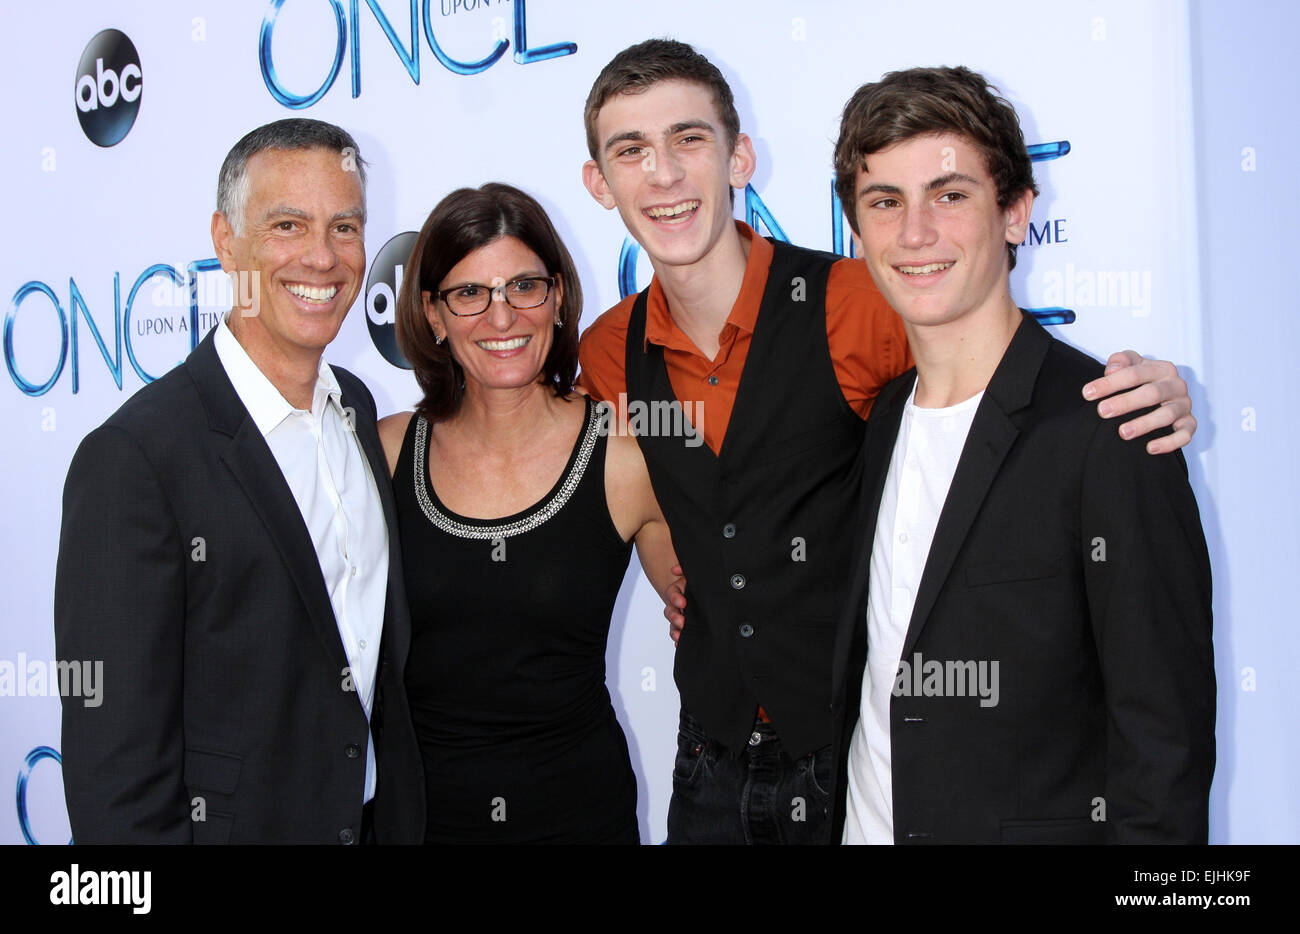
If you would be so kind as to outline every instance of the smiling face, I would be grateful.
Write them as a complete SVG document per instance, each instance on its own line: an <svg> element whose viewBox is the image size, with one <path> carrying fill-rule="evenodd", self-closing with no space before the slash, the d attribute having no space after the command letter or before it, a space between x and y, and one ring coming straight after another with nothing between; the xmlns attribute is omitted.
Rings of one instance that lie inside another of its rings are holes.
<svg viewBox="0 0 1300 934"><path fill-rule="evenodd" d="M360 289L365 269L363 228L364 198L357 172L345 170L343 156L326 148L299 150L265 149L247 160L248 193L242 230L237 236L228 220L218 212L213 219L213 241L224 270L235 275L236 301L230 320L230 328L254 359L307 360L318 355L333 340Z"/></svg>
<svg viewBox="0 0 1300 934"><path fill-rule="evenodd" d="M856 239L878 288L905 322L914 326L942 325L971 315L994 318L1017 313L1009 293L1007 243L1023 242L1034 194L1026 189L1004 209L998 206L995 184L978 150L964 136L948 133L912 138L865 157L866 168L858 168L855 203L859 234Z"/></svg>
<svg viewBox="0 0 1300 934"><path fill-rule="evenodd" d="M516 389L538 383L551 346L564 284L558 277L542 305L521 310L511 306L500 292L494 292L487 311L478 315L457 317L451 313L446 303L429 290L422 293L426 318L436 334L449 342L452 355L463 369L467 390ZM476 285L490 289L527 277L544 277L554 275L527 245L515 237L504 236L473 251L454 266L438 285L436 291Z"/></svg>
<svg viewBox="0 0 1300 934"><path fill-rule="evenodd" d="M647 251L656 267L693 265L708 256L733 227L731 188L743 188L754 172L754 156L751 141L742 133L731 148L710 89L702 85L677 79L656 83L643 92L617 95L606 102L594 121L600 161L590 160L584 165L584 182L591 193L605 208L617 208L630 234Z"/></svg>

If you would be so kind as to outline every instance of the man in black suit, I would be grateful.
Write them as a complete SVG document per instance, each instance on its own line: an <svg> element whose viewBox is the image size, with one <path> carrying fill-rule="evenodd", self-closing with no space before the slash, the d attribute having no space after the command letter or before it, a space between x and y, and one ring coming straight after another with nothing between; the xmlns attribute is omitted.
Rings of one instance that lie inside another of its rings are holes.
<svg viewBox="0 0 1300 934"><path fill-rule="evenodd" d="M873 278L903 321L917 366L882 389L867 428L859 536L850 593L839 627L833 676L837 776L835 825L851 843L1100 842L1206 842L1214 757L1215 698L1209 560L1183 457L1149 457L1099 422L1077 386L1101 374L1102 365L1058 341L1012 302L1008 279L1037 191L1015 111L970 70L943 68L896 72L860 89L846 107L836 154L837 188Z"/></svg>
<svg viewBox="0 0 1300 934"><path fill-rule="evenodd" d="M353 138L337 126L294 118L255 129L233 148L222 167L211 231L217 254L234 284L235 306L180 366L141 390L81 443L66 482L55 600L58 657L103 660L103 704L93 708L66 697L63 718L63 780L74 839L79 842L310 843L419 842L425 825L419 757L402 683L410 626L402 583L394 503L376 430L374 400L360 379L321 361L364 281L364 166Z"/></svg>

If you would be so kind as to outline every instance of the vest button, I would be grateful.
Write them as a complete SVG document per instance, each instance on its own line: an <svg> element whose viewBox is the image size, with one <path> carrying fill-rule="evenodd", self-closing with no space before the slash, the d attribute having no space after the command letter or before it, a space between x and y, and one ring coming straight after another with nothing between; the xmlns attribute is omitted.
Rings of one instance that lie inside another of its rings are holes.
<svg viewBox="0 0 1300 934"><path fill-rule="evenodd" d="M345 748L345 754L350 759L357 759L360 755L360 750L358 744L348 744Z"/></svg>
<svg viewBox="0 0 1300 934"><path fill-rule="evenodd" d="M737 573L730 578L730 585L737 590L743 589L746 583L745 577L741 574Z"/></svg>
<svg viewBox="0 0 1300 934"><path fill-rule="evenodd" d="M748 638L752 636L754 631L753 626L747 623L742 623L739 628L740 635L745 638Z"/></svg>
<svg viewBox="0 0 1300 934"><path fill-rule="evenodd" d="M717 375L710 375L707 380L710 386L717 386L719 381Z"/></svg>
<svg viewBox="0 0 1300 934"><path fill-rule="evenodd" d="M723 528L723 536L727 539L731 539L735 537L736 533L736 526L731 523L726 523Z"/></svg>
<svg viewBox="0 0 1300 934"><path fill-rule="evenodd" d="M345 828L339 832L338 837L340 843L346 845L352 845L355 841L355 837L351 828Z"/></svg>

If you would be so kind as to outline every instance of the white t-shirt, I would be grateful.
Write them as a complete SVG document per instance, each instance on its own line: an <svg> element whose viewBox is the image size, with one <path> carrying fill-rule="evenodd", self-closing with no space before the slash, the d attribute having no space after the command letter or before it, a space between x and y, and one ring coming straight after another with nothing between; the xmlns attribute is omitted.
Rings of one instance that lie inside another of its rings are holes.
<svg viewBox="0 0 1300 934"><path fill-rule="evenodd" d="M890 705L902 650L934 533L983 391L954 406L934 410L915 406L915 385L907 400L883 490L872 549L867 617L868 652L862 687L860 717L850 744L846 817L843 844L893 844Z"/></svg>

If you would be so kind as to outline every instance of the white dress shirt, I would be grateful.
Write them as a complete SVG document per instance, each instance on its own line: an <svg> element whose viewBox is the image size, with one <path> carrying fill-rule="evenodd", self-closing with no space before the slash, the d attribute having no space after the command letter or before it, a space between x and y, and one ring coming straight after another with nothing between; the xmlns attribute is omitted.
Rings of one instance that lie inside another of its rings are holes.
<svg viewBox="0 0 1300 934"><path fill-rule="evenodd" d="M355 415L343 409L339 384L327 363L320 363L310 411L295 409L262 373L222 319L214 336L215 349L230 381L273 454L294 496L314 546L351 672L340 672L340 686L349 673L368 721L372 710L387 589L388 563L388 531L376 484L355 430ZM372 737L368 737L364 803L373 797L377 779Z"/></svg>
<svg viewBox="0 0 1300 934"><path fill-rule="evenodd" d="M894 840L892 805L892 763L890 707L902 650L931 543L962 451L983 391L952 407L934 409L915 406L915 385L907 401L883 490L872 549L867 617L868 649L862 687L860 717L850 744L846 816L843 840L845 844L892 844Z"/></svg>

